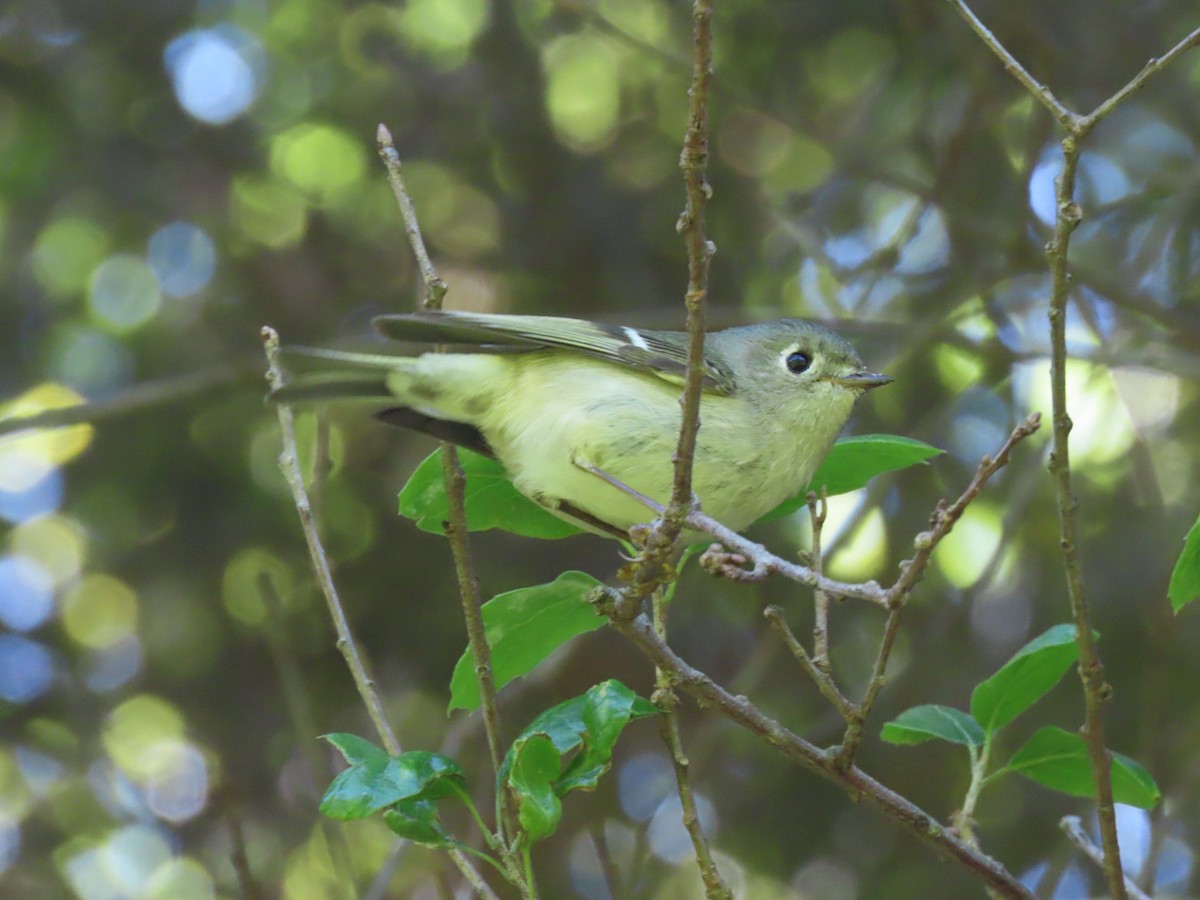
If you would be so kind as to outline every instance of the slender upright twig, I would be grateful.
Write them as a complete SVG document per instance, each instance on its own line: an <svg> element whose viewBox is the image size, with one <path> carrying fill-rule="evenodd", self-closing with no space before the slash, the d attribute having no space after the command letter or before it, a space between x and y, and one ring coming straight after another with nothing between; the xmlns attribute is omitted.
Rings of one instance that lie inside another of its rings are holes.
<svg viewBox="0 0 1200 900"><path fill-rule="evenodd" d="M1079 817L1075 816L1067 816L1059 821L1059 826L1070 842L1101 868L1105 868L1103 851L1094 844L1087 834ZM1137 900L1151 900L1151 896L1142 890L1130 879L1126 876L1125 887L1129 896Z"/></svg>
<svg viewBox="0 0 1200 900"><path fill-rule="evenodd" d="M498 770L502 759L500 725L489 647L481 612L482 598L468 544L464 497L465 477L452 443L442 441L441 450L450 517L444 528L453 554L470 646L479 687L486 734L494 770ZM403 180L402 164L388 129L380 123L377 130L377 149L386 166L389 184L397 201L411 247L418 264L426 290L422 305L427 309L440 309L447 287L430 258L421 233L416 212Z"/></svg>
<svg viewBox="0 0 1200 900"><path fill-rule="evenodd" d="M705 306L712 247L705 234L706 205L710 191L706 176L708 153L708 102L712 71L712 0L693 0L693 57L688 119L680 160L686 192L686 205L678 226L688 250L688 285L686 295L688 346L684 389L680 399L681 423L674 463L674 481L671 499L646 550L647 558L643 565L654 570L668 559L682 529L682 520L693 508L692 473L700 419L700 406L704 368ZM655 700L663 710L662 737L672 760L684 826L691 840L708 900L731 900L732 894L718 870L700 820L690 782L689 763L683 747L671 674L657 667ZM661 640L666 640L666 617L672 590L661 586L653 594L653 625Z"/></svg>
<svg viewBox="0 0 1200 900"><path fill-rule="evenodd" d="M693 59L687 125L680 160L686 190L686 206L677 226L685 241L688 258L688 283L685 299L687 314L688 351L684 390L680 401L682 409L680 433L674 460L675 470L671 502L664 519L663 544L672 546L682 527L682 518L692 506L692 471L700 417L700 404L704 366L705 305L711 256L716 250L705 234L706 207L711 190L707 180L709 90L712 77L712 0L693 0Z"/></svg>
<svg viewBox="0 0 1200 900"><path fill-rule="evenodd" d="M833 678L827 670L817 665L815 660L790 629L780 608L772 605L764 609L763 615L774 629L778 632L795 659L814 682L822 694L846 721L850 721L855 712L855 705L843 694Z"/></svg>
<svg viewBox="0 0 1200 900"><path fill-rule="evenodd" d="M443 525L452 553L470 649L480 694L482 715L493 771L498 774L502 760L502 732L489 646L482 617L482 596L470 551L465 509L466 479L453 443L443 441L440 447L448 504L448 521ZM381 123L377 129L377 150L386 167L388 181L399 207L409 242L420 271L425 290L422 306L426 309L440 309L448 287L438 273L427 251L413 203L404 183L402 163L389 130ZM526 897L532 895L533 887L525 878L518 860L511 851L508 838L516 833L516 821L505 793L498 809L496 838L508 875Z"/></svg>
<svg viewBox="0 0 1200 900"><path fill-rule="evenodd" d="M832 671L829 650L828 619L830 600L830 594L818 587L814 589L814 615L812 663L827 675ZM816 576L823 576L824 570L822 536L828 510L827 501L827 490L823 486L820 497L811 491L806 498L810 519L812 546L810 553L811 566Z"/></svg>
<svg viewBox="0 0 1200 900"><path fill-rule="evenodd" d="M1067 587L1080 655L1079 672L1084 687L1085 719L1083 734L1087 744L1098 798L1097 809L1105 858L1105 871L1114 900L1123 900L1125 895L1111 781L1111 758L1106 747L1102 709L1111 697L1095 640L1088 603L1084 591L1082 566L1078 552L1075 509L1077 505L1071 486L1069 435L1072 423L1067 407L1066 374L1066 325L1069 284L1067 261L1070 236L1083 216L1073 197L1076 171L1081 147L1073 135L1063 139L1063 168L1055 182L1057 212L1054 236L1047 246L1052 282L1049 314L1051 337L1051 388L1053 415L1053 448L1049 463L1055 486L1060 529L1060 546L1066 574Z"/></svg>
<svg viewBox="0 0 1200 900"><path fill-rule="evenodd" d="M1085 722L1082 732L1088 747L1096 790L1105 875L1114 900L1126 898L1126 881L1122 872L1111 782L1111 759L1106 747L1102 710L1111 695L1093 633L1091 617L1083 587L1082 567L1078 554L1075 511L1077 504L1071 489L1069 438L1072 423L1067 406L1066 381L1066 322L1070 280L1068 265L1070 238L1082 218L1082 211L1074 197L1075 178L1083 142L1094 127L1161 69L1185 51L1200 44L1200 27L1193 31L1161 57L1149 61L1135 77L1084 117L1064 107L1046 86L1033 77L992 34L962 0L951 0L971 27L1002 62L1005 68L1031 93L1047 107L1067 133L1062 141L1063 167L1055 182L1056 217L1053 235L1046 248L1051 276L1050 318L1053 445L1050 467L1054 481L1060 526L1060 544L1080 659L1079 668L1085 700Z"/></svg>
<svg viewBox="0 0 1200 900"><path fill-rule="evenodd" d="M275 405L280 425L283 449L279 458L279 466L291 491L309 551L311 562L337 633L337 647L342 654L374 726L389 753L395 755L401 753L401 746L386 717L381 699L360 652L334 583L328 559L318 536L299 461L293 414L289 404L278 401ZM267 379L272 392L278 392L285 384L279 361L280 345L277 333L271 327L263 327L261 332L268 363Z"/></svg>
<svg viewBox="0 0 1200 900"><path fill-rule="evenodd" d="M385 165L389 184L399 207L407 236L417 262L426 290L423 306L428 309L440 309L448 287L436 270L427 251L419 226L415 208L404 184L402 162L395 148L390 131L382 124L378 124L376 137L377 151Z"/></svg>

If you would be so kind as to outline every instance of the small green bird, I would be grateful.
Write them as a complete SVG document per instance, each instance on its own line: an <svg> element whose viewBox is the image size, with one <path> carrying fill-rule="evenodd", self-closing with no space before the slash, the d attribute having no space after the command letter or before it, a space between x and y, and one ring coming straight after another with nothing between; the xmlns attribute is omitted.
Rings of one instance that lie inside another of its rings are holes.
<svg viewBox="0 0 1200 900"><path fill-rule="evenodd" d="M673 482L673 458L681 422L680 390L686 370L687 333L643 330L566 318L453 312L422 312L378 317L373 324L383 335L397 340L469 346L473 352L431 352L411 357L311 349L293 351L341 364L337 369L303 375L279 392L280 400L367 399L387 407L377 415L385 422L421 431L498 459L519 491L556 515L592 532L624 537L631 526L650 520L649 510L625 493L579 467L588 463L660 503L669 500ZM693 488L706 514L739 531L806 486L844 425L858 396L893 379L870 372L847 341L823 327L794 318L712 332L706 336L701 421L694 461Z"/></svg>

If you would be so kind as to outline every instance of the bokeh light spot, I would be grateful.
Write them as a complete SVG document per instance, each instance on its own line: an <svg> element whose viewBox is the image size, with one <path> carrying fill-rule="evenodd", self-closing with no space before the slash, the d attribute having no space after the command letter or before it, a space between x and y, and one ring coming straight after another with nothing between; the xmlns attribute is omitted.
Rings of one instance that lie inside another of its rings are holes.
<svg viewBox="0 0 1200 900"><path fill-rule="evenodd" d="M454 256L469 258L480 256L498 246L500 228L499 215L491 199L447 169L432 163L418 161L406 166L408 188L415 204L421 211L422 229L427 240Z"/></svg>
<svg viewBox="0 0 1200 900"><path fill-rule="evenodd" d="M548 46L543 55L543 63L547 74L546 105L552 123L562 143L580 152L595 152L610 143L614 134L620 109L620 73L617 55L609 42L601 37L575 34L560 37Z"/></svg>
<svg viewBox="0 0 1200 900"><path fill-rule="evenodd" d="M29 257L34 277L43 290L52 297L63 297L82 292L92 272L108 254L109 244L107 232L92 220L74 216L64 216L53 221L39 233Z"/></svg>
<svg viewBox="0 0 1200 900"><path fill-rule="evenodd" d="M87 538L82 528L74 520L58 515L48 515L19 525L9 534L9 547L14 554L33 560L43 571L47 572L56 586L79 575L86 550Z"/></svg>
<svg viewBox="0 0 1200 900"><path fill-rule="evenodd" d="M143 896L148 900L211 900L217 896L213 878L200 862L188 857L176 857L166 861L156 869L150 878Z"/></svg>
<svg viewBox="0 0 1200 900"><path fill-rule="evenodd" d="M273 553L264 549L251 547L240 551L225 568L222 585L222 597L227 610L236 618L247 624L259 624L266 618L269 611L262 594L264 578L268 580L274 593L285 606L289 603L293 594L293 576L289 567Z"/></svg>
<svg viewBox="0 0 1200 900"><path fill-rule="evenodd" d="M173 744L174 750L165 760L161 768L150 777L146 786L146 797L149 806L159 817L173 823L180 823L195 817L203 810L207 802L209 783L208 767L203 753L192 744L185 742Z"/></svg>
<svg viewBox="0 0 1200 900"><path fill-rule="evenodd" d="M1071 452L1073 462L1096 465L1114 461L1124 457L1134 440L1133 422L1125 405L1119 397L1107 368L1084 360L1068 359L1065 371L1072 423ZM1049 421L1052 408L1048 360L1019 362L1013 368L1013 379L1020 408L1041 411L1044 421ZM1085 464L1083 471L1088 474Z"/></svg>
<svg viewBox="0 0 1200 900"><path fill-rule="evenodd" d="M62 621L67 634L79 644L93 648L106 648L132 635L136 628L138 616L137 596L130 586L116 578L105 574L91 574L83 578L64 595L62 606Z"/></svg>
<svg viewBox="0 0 1200 900"><path fill-rule="evenodd" d="M275 137L271 146L271 169L321 204L335 201L364 177L366 168L365 154L361 143L342 131L333 127L303 123L287 130Z"/></svg>
<svg viewBox="0 0 1200 900"><path fill-rule="evenodd" d="M886 525L882 512L877 508L873 508L865 515L837 552L830 558L829 567L834 577L852 581L863 580L877 574L886 557L888 548Z"/></svg>
<svg viewBox="0 0 1200 900"><path fill-rule="evenodd" d="M167 701L149 694L141 694L124 701L110 713L103 732L103 742L106 750L116 765L130 777L138 781L145 781L169 769L179 746L183 743L184 719L175 707Z"/></svg>
<svg viewBox="0 0 1200 900"><path fill-rule="evenodd" d="M947 537L943 539L934 554L934 561L948 580L957 587L966 588L974 584L985 571L999 548L1002 535L1002 521L998 513L989 506L976 502L968 508Z"/></svg>
<svg viewBox="0 0 1200 900"><path fill-rule="evenodd" d="M0 487L0 518L11 523L20 523L38 518L56 510L62 503L64 491L62 472L56 468L50 468L42 477L32 484L19 491L11 491ZM40 463L33 461L34 468L39 471L43 468ZM0 452L0 460L4 456Z"/></svg>
<svg viewBox="0 0 1200 900"><path fill-rule="evenodd" d="M230 205L233 224L245 238L269 247L279 248L298 243L304 235L307 227L307 206L302 195L297 190L281 180L244 175L235 178L231 191Z"/></svg>
<svg viewBox="0 0 1200 900"><path fill-rule="evenodd" d="M488 0L410 0L404 5L399 22L401 31L413 50L426 54L442 68L454 68L466 61L466 51L487 24L489 16Z"/></svg>
<svg viewBox="0 0 1200 900"><path fill-rule="evenodd" d="M90 443L93 431L88 424L49 429L40 429L7 437L0 441L0 490L12 493L26 492L48 475L53 468L69 461L84 451ZM51 382L35 387L0 407L0 419L25 417L82 403L82 397L63 385Z"/></svg>
<svg viewBox="0 0 1200 900"><path fill-rule="evenodd" d="M97 693L104 693L115 689L125 684L142 669L143 656L141 643L136 636L130 635L110 645L95 651L83 681L89 689Z"/></svg>
<svg viewBox="0 0 1200 900"><path fill-rule="evenodd" d="M887 37L858 28L849 28L838 32L821 52L810 57L808 67L809 76L812 87L833 102L842 103L850 101L879 81L891 67L896 49Z"/></svg>
<svg viewBox="0 0 1200 900"><path fill-rule="evenodd" d="M15 631L28 631L38 627L48 619L53 611L53 580L50 574L34 560L18 555L0 556L0 623Z"/></svg>
<svg viewBox="0 0 1200 900"><path fill-rule="evenodd" d="M105 260L93 271L89 291L89 305L97 319L119 332L136 329L154 317L161 305L161 295L157 280L147 264L141 258L128 254L116 254Z"/></svg>
<svg viewBox="0 0 1200 900"><path fill-rule="evenodd" d="M939 379L946 388L956 393L965 390L975 384L983 376L984 364L977 354L956 345L943 343L934 348L934 361Z"/></svg>
<svg viewBox="0 0 1200 900"><path fill-rule="evenodd" d="M215 28L190 31L170 42L165 49L164 58L180 106L193 117L209 124L220 125L231 121L248 110L258 94L258 73L263 67L263 49L255 37L235 26L223 25Z"/></svg>
<svg viewBox="0 0 1200 900"><path fill-rule="evenodd" d="M163 292L174 297L185 297L197 293L207 285L214 273L216 257L213 241L203 229L185 222L173 222L158 230L150 239L148 247L148 262Z"/></svg>
<svg viewBox="0 0 1200 900"><path fill-rule="evenodd" d="M41 644L22 636L13 634L0 634L0 699L15 704L25 703L35 699L46 691L53 682L55 667L54 660L49 650Z"/></svg>
<svg viewBox="0 0 1200 900"><path fill-rule="evenodd" d="M101 842L89 847L65 847L60 864L66 879L80 900L106 900L117 897L141 897L146 895L146 890L154 873L172 858L171 849L164 835L155 829L144 825L130 825L112 832Z"/></svg>
<svg viewBox="0 0 1200 900"><path fill-rule="evenodd" d="M660 804L650 822L647 832L647 837L652 852L661 859L676 865L682 864L694 854L694 846L684 826L680 798L673 793ZM697 815L705 834L711 836L716 833L718 824L715 807L704 795L697 792L693 797Z"/></svg>

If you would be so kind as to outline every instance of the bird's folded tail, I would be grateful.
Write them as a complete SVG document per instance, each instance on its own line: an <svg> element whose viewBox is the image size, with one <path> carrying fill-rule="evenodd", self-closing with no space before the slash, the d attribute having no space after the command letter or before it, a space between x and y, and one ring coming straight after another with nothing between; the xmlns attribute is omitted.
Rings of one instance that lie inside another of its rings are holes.
<svg viewBox="0 0 1200 900"><path fill-rule="evenodd" d="M304 347L284 347L284 357L323 361L315 371L305 371L294 375L278 390L272 392L268 398L273 401L291 403L357 400L396 400L387 385L387 373L402 365L405 358L391 355L363 353Z"/></svg>

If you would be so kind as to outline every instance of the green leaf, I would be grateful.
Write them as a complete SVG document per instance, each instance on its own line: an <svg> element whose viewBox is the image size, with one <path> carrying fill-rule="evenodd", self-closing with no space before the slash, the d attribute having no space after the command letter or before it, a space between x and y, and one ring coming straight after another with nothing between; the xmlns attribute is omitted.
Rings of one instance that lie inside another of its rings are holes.
<svg viewBox="0 0 1200 900"><path fill-rule="evenodd" d="M340 820L360 819L403 800L432 800L451 795L465 782L463 772L454 760L439 754L422 751L413 751L392 757L381 751L377 753L366 752L363 747L356 744L352 750L357 760L334 779L321 801L320 811L329 817ZM345 753L346 735L339 734L337 746ZM360 738L359 743L379 750Z"/></svg>
<svg viewBox="0 0 1200 900"><path fill-rule="evenodd" d="M1003 771L1014 771L1044 786L1072 796L1094 798L1095 791L1088 749L1081 735L1048 725L1037 731L1011 759ZM1160 791L1150 773L1135 760L1118 753L1112 752L1111 779L1115 801L1145 809L1153 808L1160 800Z"/></svg>
<svg viewBox="0 0 1200 900"><path fill-rule="evenodd" d="M971 716L989 733L993 733L1032 705L1058 682L1067 669L1079 657L1072 625L1065 624L1052 627L1020 649L1007 663L990 678L975 687L970 704Z"/></svg>
<svg viewBox="0 0 1200 900"><path fill-rule="evenodd" d="M819 494L823 485L829 496L847 493L863 487L876 475L909 467L945 452L920 441L893 435L862 435L845 438L835 444L818 468L810 482L803 490L762 517L759 521L768 521L784 517L805 506L807 493L812 490Z"/></svg>
<svg viewBox="0 0 1200 900"><path fill-rule="evenodd" d="M555 539L581 533L581 529L556 517L517 491L498 462L460 447L457 454L466 477L465 504L468 531L483 531L497 528L528 537ZM432 533L443 534L442 523L448 520L449 512L440 449L423 460L398 495L400 514L415 521L417 527Z"/></svg>
<svg viewBox="0 0 1200 900"><path fill-rule="evenodd" d="M532 734L515 743L508 783L517 801L518 817L529 844L551 835L555 830L562 816L562 804L553 784L560 772L562 758L550 738L541 734Z"/></svg>
<svg viewBox="0 0 1200 900"><path fill-rule="evenodd" d="M914 745L936 738L969 746L981 746L985 740L984 732L978 723L968 714L955 708L939 705L922 705L906 710L882 727L881 738L893 744Z"/></svg>
<svg viewBox="0 0 1200 900"><path fill-rule="evenodd" d="M608 623L587 600L589 592L601 583L582 572L567 571L550 583L516 590L498 595L483 605L482 612L491 658L495 686L498 690L513 679L529 672L548 655L576 635L595 630ZM468 647L457 663L451 681L451 698L448 711L478 708L480 701L473 660Z"/></svg>
<svg viewBox="0 0 1200 900"><path fill-rule="evenodd" d="M349 733L329 733L321 737L335 747L342 755L347 763L352 766L366 763L377 762L381 768L386 764L390 757L386 751L365 738Z"/></svg>
<svg viewBox="0 0 1200 900"><path fill-rule="evenodd" d="M1183 607L1200 597L1200 517L1186 535L1183 549L1174 567L1170 581L1168 593L1170 601L1175 612L1179 612Z"/></svg>
<svg viewBox="0 0 1200 900"><path fill-rule="evenodd" d="M658 708L616 680L609 680L593 687L584 694L544 711L517 737L501 765L497 783L512 790L518 798L519 816L529 844L553 833L561 816L560 798L575 789L593 789L610 766L613 748L623 729L632 719L658 713ZM575 753L564 770L563 760Z"/></svg>
<svg viewBox="0 0 1200 900"><path fill-rule="evenodd" d="M384 812L384 823L396 834L421 845L439 849L448 849L458 844L438 821L436 804L430 800L417 800L415 801L399 801Z"/></svg>

